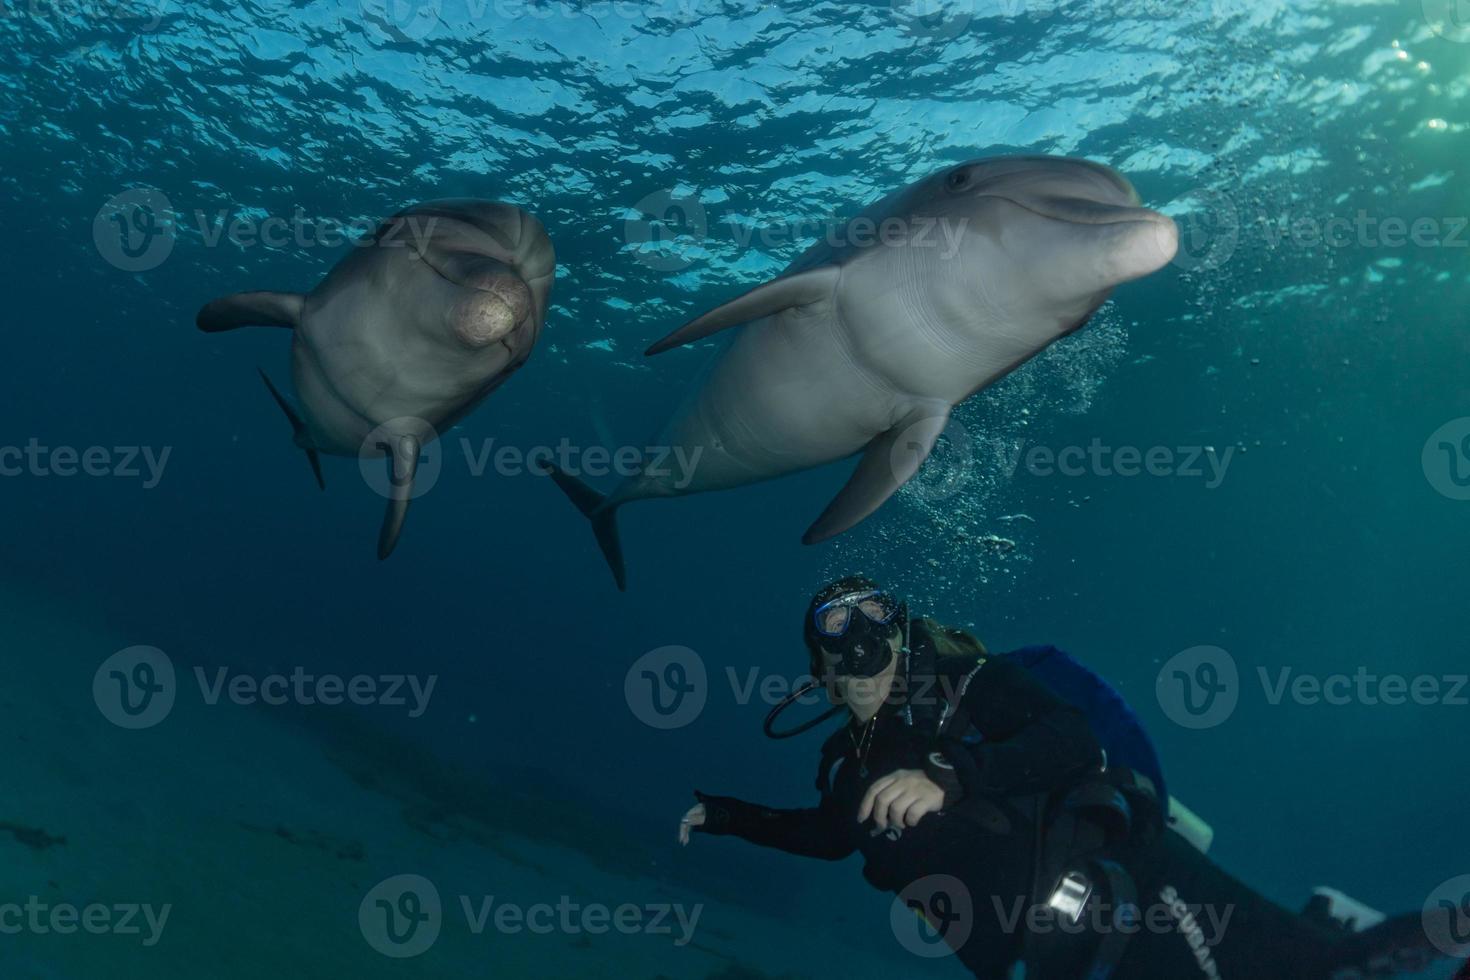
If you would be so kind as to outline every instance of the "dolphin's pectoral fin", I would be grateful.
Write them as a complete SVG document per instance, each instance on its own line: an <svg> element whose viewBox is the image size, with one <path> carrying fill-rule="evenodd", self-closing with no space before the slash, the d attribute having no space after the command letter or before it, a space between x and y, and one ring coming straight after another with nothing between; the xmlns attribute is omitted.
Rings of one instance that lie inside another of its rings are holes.
<svg viewBox="0 0 1470 980"><path fill-rule="evenodd" d="M262 369L256 368L273 398L286 416L292 426L295 444L306 453L317 483L320 489L325 489L318 451L311 443L308 429L296 410L274 385Z"/></svg>
<svg viewBox="0 0 1470 980"><path fill-rule="evenodd" d="M846 531L873 513L916 473L933 448L949 419L950 405L930 405L908 417L870 442L848 482L803 536L803 544L814 544Z"/></svg>
<svg viewBox="0 0 1470 980"><path fill-rule="evenodd" d="M410 434L399 437L390 445L387 464L389 475L389 499L380 533L377 552L379 560L386 559L393 551L406 519L409 504L413 495L413 484L422 451L422 443L418 437Z"/></svg>
<svg viewBox="0 0 1470 980"><path fill-rule="evenodd" d="M205 305L196 316L196 326L204 332L221 332L247 326L269 326L293 328L299 325L305 299L302 294L262 291L234 294L216 299Z"/></svg>
<svg viewBox="0 0 1470 980"><path fill-rule="evenodd" d="M834 265L825 265L766 283L684 325L646 350L648 356L705 338L719 331L791 308L820 302L831 297L839 277L839 268Z"/></svg>

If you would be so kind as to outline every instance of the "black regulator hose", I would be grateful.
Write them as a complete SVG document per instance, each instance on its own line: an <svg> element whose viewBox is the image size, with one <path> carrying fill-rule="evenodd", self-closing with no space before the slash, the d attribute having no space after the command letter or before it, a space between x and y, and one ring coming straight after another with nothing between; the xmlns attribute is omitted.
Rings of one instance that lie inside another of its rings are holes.
<svg viewBox="0 0 1470 980"><path fill-rule="evenodd" d="M775 726L778 716L788 707L802 697L818 688L820 684L815 680L798 688L772 708L764 720L763 731L768 738L779 740L801 735L826 721L845 709L844 705L836 705L814 718L783 731L776 731Z"/></svg>

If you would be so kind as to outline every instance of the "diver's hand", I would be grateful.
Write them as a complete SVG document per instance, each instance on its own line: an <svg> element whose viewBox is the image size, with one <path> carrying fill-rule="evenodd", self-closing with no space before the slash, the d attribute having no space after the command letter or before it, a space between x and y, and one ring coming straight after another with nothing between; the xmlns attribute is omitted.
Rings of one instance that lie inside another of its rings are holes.
<svg viewBox="0 0 1470 980"><path fill-rule="evenodd" d="M678 835L680 845L687 846L690 841L691 828L704 825L706 818L706 808L702 802L689 809L681 820Z"/></svg>
<svg viewBox="0 0 1470 980"><path fill-rule="evenodd" d="M886 830L892 827L913 827L923 817L942 808L944 800L944 791L921 770L901 769L877 779L868 789L859 808L857 820L861 823L872 817L878 830Z"/></svg>

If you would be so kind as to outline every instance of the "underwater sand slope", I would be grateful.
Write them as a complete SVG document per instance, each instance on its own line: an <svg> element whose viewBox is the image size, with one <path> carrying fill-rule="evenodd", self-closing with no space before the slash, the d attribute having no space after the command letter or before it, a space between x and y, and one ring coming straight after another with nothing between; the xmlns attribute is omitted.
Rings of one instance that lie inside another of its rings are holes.
<svg viewBox="0 0 1470 980"><path fill-rule="evenodd" d="M919 962L896 949L891 961L652 879L617 873L584 852L480 822L468 809L448 812L401 774L402 759L374 773L370 756L314 740L307 729L259 711L230 705L208 706L186 682L165 721L133 732L107 721L92 697L94 675L107 656L136 642L78 622L74 609L8 592L0 596L0 635L6 666L0 697L0 925L22 923L18 934L0 933L0 976L10 980L260 980L271 977L309 978L666 977L889 977L915 971L937 976L959 976L952 963ZM435 935L431 910L434 892L441 906Z"/></svg>

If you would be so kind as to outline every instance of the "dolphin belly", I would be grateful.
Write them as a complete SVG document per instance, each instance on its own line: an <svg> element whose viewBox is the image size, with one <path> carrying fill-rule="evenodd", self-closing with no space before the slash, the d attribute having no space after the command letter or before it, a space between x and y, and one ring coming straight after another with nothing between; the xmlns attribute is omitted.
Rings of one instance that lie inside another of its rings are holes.
<svg viewBox="0 0 1470 980"><path fill-rule="evenodd" d="M307 415L313 439L322 451L339 455L357 455L369 434L391 419L415 420L414 429L422 435L442 434L494 390L527 355L535 336L530 327L513 330L505 340L474 350L445 338L445 313L483 294L427 272L425 264L401 250L355 255L343 262L308 300L303 322L296 332L293 353L293 377ZM382 287L382 292L337 287L337 280L358 281L369 276Z"/></svg>
<svg viewBox="0 0 1470 980"><path fill-rule="evenodd" d="M690 472L643 474L616 495L623 500L726 489L769 479L852 456L888 426L895 399L893 390L854 361L831 314L812 315L787 311L746 324L712 364L703 381L656 441L690 466Z"/></svg>
<svg viewBox="0 0 1470 980"><path fill-rule="evenodd" d="M324 453L341 456L356 456L377 423L353 409L340 395L325 372L315 351L298 336L292 346L291 354L293 383L305 413L307 428L312 446Z"/></svg>

